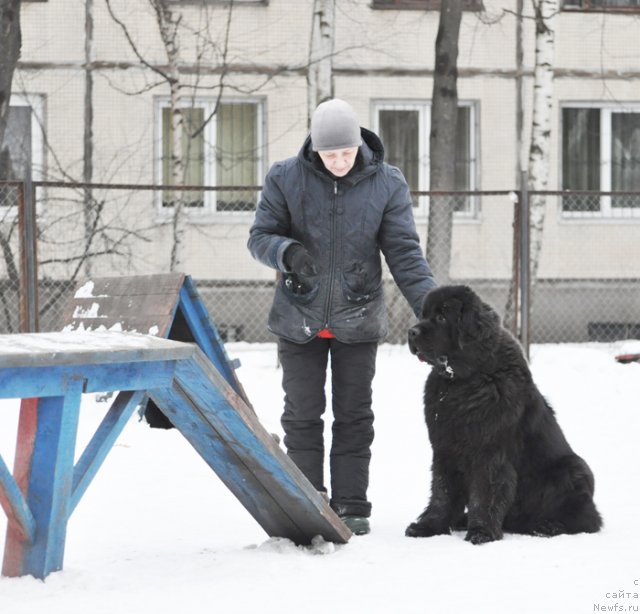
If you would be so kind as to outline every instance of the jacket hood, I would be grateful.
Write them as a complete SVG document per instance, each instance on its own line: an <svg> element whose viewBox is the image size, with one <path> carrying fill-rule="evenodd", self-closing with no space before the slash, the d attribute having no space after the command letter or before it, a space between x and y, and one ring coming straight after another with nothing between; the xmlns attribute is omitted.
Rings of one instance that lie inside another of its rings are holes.
<svg viewBox="0 0 640 614"><path fill-rule="evenodd" d="M356 175L362 173L367 174L383 163L384 159L384 147L380 138L373 132L365 128L361 127L362 144L359 148L360 168L356 170ZM311 138L309 134L298 154L298 158L306 165L310 166L317 172L326 174L324 167L318 153L313 151L311 143Z"/></svg>

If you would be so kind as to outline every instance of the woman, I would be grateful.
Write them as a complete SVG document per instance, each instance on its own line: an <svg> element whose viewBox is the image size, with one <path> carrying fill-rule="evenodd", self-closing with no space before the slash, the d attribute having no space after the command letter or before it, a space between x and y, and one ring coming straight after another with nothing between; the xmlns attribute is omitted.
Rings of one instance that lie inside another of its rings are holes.
<svg viewBox="0 0 640 614"><path fill-rule="evenodd" d="M319 491L326 492L324 480L324 440L325 382L329 355L331 363L333 425L330 458L331 506L355 534L368 534L371 505L367 498L371 445L373 440L372 383L378 342L386 336L388 323L382 285L381 252L384 256L394 280L418 317L423 299L436 284L420 248L408 185L398 169L385 163L382 141L372 132L361 127L352 106L337 98L320 104L313 114L310 134L297 156L274 164L267 174L248 243L251 254L260 262L280 272L268 324L269 330L278 336L279 357L283 369L284 409L282 423L287 453Z"/></svg>

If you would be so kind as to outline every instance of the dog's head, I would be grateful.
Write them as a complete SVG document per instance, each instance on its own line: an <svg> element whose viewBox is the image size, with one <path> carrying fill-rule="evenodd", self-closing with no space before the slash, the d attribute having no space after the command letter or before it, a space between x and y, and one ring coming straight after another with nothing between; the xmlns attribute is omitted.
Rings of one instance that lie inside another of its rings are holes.
<svg viewBox="0 0 640 614"><path fill-rule="evenodd" d="M500 328L499 316L490 306L483 302L477 294L467 286L449 285L434 289L425 297L420 322L408 331L409 350L421 360L439 368L445 376L452 377L451 363L455 359L473 351L474 347L494 336Z"/></svg>

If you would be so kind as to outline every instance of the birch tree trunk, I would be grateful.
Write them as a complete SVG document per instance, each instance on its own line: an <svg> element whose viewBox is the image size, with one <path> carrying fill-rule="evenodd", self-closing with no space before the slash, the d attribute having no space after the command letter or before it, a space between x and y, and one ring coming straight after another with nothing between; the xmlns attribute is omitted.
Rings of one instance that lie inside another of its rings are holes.
<svg viewBox="0 0 640 614"><path fill-rule="evenodd" d="M523 20L524 0L516 0L516 51L515 55L516 73L515 87L516 107L516 119L515 130L516 134L515 147L516 153L514 183L522 189L526 187L522 185L524 166L523 154L524 130L524 106L523 102L524 72ZM513 269L506 300L504 312L503 325L518 336L518 315L516 311L518 307L517 299L519 288L519 272L517 273L519 261L519 246L517 240L517 234L514 226L513 247ZM519 220L517 208L522 205L514 199L514 225Z"/></svg>
<svg viewBox="0 0 640 614"><path fill-rule="evenodd" d="M180 59L178 33L181 17L173 13L169 8L167 0L149 0L156 13L160 35L168 59L168 78L170 90L170 111L172 138L171 147L171 185L179 187L184 185L186 164L183 158L182 148L184 128L184 119L181 103L181 88L179 63ZM183 234L182 219L184 200L184 192L176 189L172 195L173 210L172 229L172 246L170 258L170 270L174 271L178 269Z"/></svg>
<svg viewBox="0 0 640 614"><path fill-rule="evenodd" d="M542 191L548 188L550 160L552 109L554 51L554 33L550 26L552 19L558 10L558 0L532 0L536 25L532 123L528 165L528 188L534 191ZM537 276L541 251L547 199L545 195L532 195L530 199L531 225L530 255L531 259L531 279L534 284Z"/></svg>
<svg viewBox="0 0 640 614"><path fill-rule="evenodd" d="M20 11L20 0L0 0L0 179L7 179L11 166L9 155L4 149L3 145L11 95L11 87L14 70L20 54L21 44Z"/></svg>
<svg viewBox="0 0 640 614"><path fill-rule="evenodd" d="M93 72L92 63L95 57L93 8L94 0L85 0L85 80L84 103L83 166L83 182L87 184L92 182L93 178ZM90 251L97 219L91 188L84 186L84 219L86 252ZM85 262L85 272L87 276L91 276L92 270L92 260L88 257Z"/></svg>
<svg viewBox="0 0 640 614"><path fill-rule="evenodd" d="M317 105L326 100L333 98L334 92L332 71L335 35L335 0L314 0L313 9L313 17L309 50L308 83L308 121L310 126L310 119Z"/></svg>
<svg viewBox="0 0 640 614"><path fill-rule="evenodd" d="M458 111L457 74L458 41L462 10L461 0L442 0L441 4L439 25L435 47L435 64L431 116L430 149L430 191L452 191L455 187L455 178L457 115ZM451 196L432 196L430 200L427 245L426 255L435 277L439 284L446 284L450 279L450 271L454 200Z"/></svg>

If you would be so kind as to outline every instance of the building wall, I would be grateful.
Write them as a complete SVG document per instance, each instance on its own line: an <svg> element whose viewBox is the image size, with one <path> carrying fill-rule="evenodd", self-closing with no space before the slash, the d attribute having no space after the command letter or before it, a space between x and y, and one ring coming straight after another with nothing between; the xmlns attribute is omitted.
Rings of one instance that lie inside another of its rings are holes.
<svg viewBox="0 0 640 614"><path fill-rule="evenodd" d="M244 91L264 100L265 169L276 160L295 155L307 134L306 66L311 23L312 0L272 0L266 5L237 6L233 12L228 59L237 70L229 74L226 95L242 96ZM338 0L334 94L351 101L366 128L374 126L373 100L430 100L432 88L433 48L438 25L438 12L373 10L369 0ZM84 2L80 0L50 0L45 3L22 3L23 49L13 91L43 96L47 148L46 167L48 179L82 178L84 93ZM166 86L151 87L158 79L151 70L141 68L117 24L109 16L104 2L95 2L94 139L94 182L147 183L160 182L154 157L158 129L153 113L158 98L168 94ZM511 0L484 0L484 13L464 13L460 36L459 69L459 98L476 103L479 120L479 189L510 190L517 188L518 157L526 164L527 150L517 151L516 116L516 23ZM554 18L557 45L550 189L558 188L560 108L565 101L640 103L639 54L640 19L635 15L564 13ZM638 276L632 265L621 267L620 262L637 241L639 218L620 220L566 220L560 215L557 200L549 199L540 275L544 277L589 278ZM273 272L251 260L245 246L252 213L200 217L186 225L187 236L179 264L197 279L273 279ZM477 220L456 222L454 231L453 276L466 279L509 278L511 265L513 204L507 197L484 198ZM170 241L170 222L157 211L157 194L144 192L115 198L112 210L153 227L150 241L133 248L144 270L165 270L168 265L166 244ZM115 13L126 23L147 62L159 66L167 64L156 25L145 0L112 0ZM184 78L207 96L216 97L218 55L213 49L197 47L197 36L181 34L181 49L186 66L193 63L200 52L205 74ZM214 40L221 40L228 9L218 6L202 11L196 6L185 6L184 23L192 31L209 29ZM524 144L529 140L534 35L532 19L524 19ZM417 218L420 235L426 237L426 219ZM43 216L59 214L53 205L42 212ZM114 265L106 258L101 266L109 273ZM584 242L595 247L585 256ZM530 3L525 2L526 17L531 17Z"/></svg>

